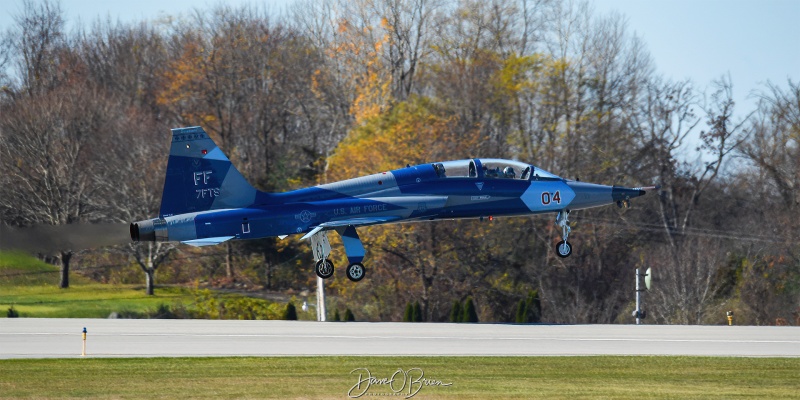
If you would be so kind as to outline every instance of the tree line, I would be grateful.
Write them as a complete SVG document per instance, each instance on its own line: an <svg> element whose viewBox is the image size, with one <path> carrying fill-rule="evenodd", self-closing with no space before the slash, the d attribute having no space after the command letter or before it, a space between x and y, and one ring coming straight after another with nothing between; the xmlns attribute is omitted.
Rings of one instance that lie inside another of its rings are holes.
<svg viewBox="0 0 800 400"><path fill-rule="evenodd" d="M199 8L184 16L131 23L98 20L68 32L59 2L25 0L0 44L0 219L11 226L135 221L157 215L171 127L202 125L250 181L262 191L280 191L438 160L484 157L510 158L529 162L566 178L633 187L658 183L661 189L626 208L607 207L572 213L575 252L568 260L556 257L553 248L560 236L550 216L369 227L362 234L368 249L369 279L358 286L337 275L328 291L368 320L401 320L409 304L420 304L415 320L448 321L454 304L473 299L479 321L579 323L631 322L634 268L653 268L653 289L645 300L649 319L657 323L724 323L726 310L735 310L738 322L753 324L799 324L800 310L800 224L794 216L800 202L800 84L791 80L750 88L759 101L753 110L739 110L733 100L733 81L725 75L705 86L687 80L671 81L658 73L643 41L627 29L623 14L598 15L587 3L556 0L413 0L297 1L280 17L254 5ZM192 282L298 291L315 284L307 244L294 239L234 242L221 249L195 250L169 244L128 244L90 251L66 248L45 256L63 267L62 287L68 286L69 264L128 263L132 268L88 272L100 281L146 281L151 294L157 270L160 282ZM225 253L188 262L184 255ZM341 266L345 255L335 252Z"/></svg>

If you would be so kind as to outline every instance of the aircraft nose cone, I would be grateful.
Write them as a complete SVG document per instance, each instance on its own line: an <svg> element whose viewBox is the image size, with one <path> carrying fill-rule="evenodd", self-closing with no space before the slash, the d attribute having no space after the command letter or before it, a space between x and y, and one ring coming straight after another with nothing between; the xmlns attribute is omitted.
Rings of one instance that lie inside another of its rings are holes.
<svg viewBox="0 0 800 400"><path fill-rule="evenodd" d="M646 191L639 188L630 188L614 186L612 189L612 197L614 201L621 201L645 195Z"/></svg>
<svg viewBox="0 0 800 400"><path fill-rule="evenodd" d="M575 194L574 199L570 202L569 207L571 209L581 209L600 206L610 204L613 202L612 197L612 187L603 185L574 181L567 182L567 184Z"/></svg>

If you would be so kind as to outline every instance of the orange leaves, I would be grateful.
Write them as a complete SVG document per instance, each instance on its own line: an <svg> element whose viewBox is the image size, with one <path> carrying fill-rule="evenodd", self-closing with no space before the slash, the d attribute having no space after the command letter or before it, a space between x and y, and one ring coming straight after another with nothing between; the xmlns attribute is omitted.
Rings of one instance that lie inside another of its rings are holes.
<svg viewBox="0 0 800 400"><path fill-rule="evenodd" d="M337 31L339 33L346 33L349 27L349 22L345 19L340 19L338 24Z"/></svg>
<svg viewBox="0 0 800 400"><path fill-rule="evenodd" d="M335 34L323 50L326 55L335 61L337 75L348 88L351 94L349 111L358 124L379 114L391 104L392 98L391 88L392 76L385 64L384 57L385 45L389 42L390 37L386 26L389 22L385 18L379 23L380 27L373 26L373 21L356 15L336 19Z"/></svg>
<svg viewBox="0 0 800 400"><path fill-rule="evenodd" d="M162 89L157 95L157 103L171 108L184 119L208 122L211 117L207 115L197 115L197 111L188 104L198 92L202 90L203 82L206 72L203 68L202 55L203 51L196 43L190 42L185 45L183 54L177 59L170 63L163 76L164 84Z"/></svg>
<svg viewBox="0 0 800 400"><path fill-rule="evenodd" d="M368 119L379 115L382 110L389 102L391 96L390 89L390 77L386 77L380 71L372 70L368 65L367 70L361 78L362 82L356 89L356 96L350 109L351 114L354 116L357 122L362 122Z"/></svg>
<svg viewBox="0 0 800 400"><path fill-rule="evenodd" d="M354 76L356 95L350 110L357 122L362 122L367 119L378 115L384 107L391 103L391 76L382 65L380 57L380 51L382 44L385 40L375 43L375 51L369 54L364 67L361 73Z"/></svg>

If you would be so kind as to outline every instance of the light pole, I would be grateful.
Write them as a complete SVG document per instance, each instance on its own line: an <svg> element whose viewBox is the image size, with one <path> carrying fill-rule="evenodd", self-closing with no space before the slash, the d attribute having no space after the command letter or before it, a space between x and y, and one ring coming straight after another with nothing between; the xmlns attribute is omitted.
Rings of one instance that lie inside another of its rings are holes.
<svg viewBox="0 0 800 400"><path fill-rule="evenodd" d="M307 301L304 301L302 305L302 310L306 313L309 309L309 307L315 307L317 314L317 320L320 322L326 322L326 315L324 293L324 280L318 277L317 304L313 304L309 305Z"/></svg>
<svg viewBox="0 0 800 400"><path fill-rule="evenodd" d="M636 297L636 308L632 314L636 319L636 324L639 325L642 319L646 318L646 311L641 309L641 294L644 290L640 289L640 276L644 276L646 290L650 290L651 280L651 268L647 269L643 275L638 267L635 271L636 275L635 281Z"/></svg>
<svg viewBox="0 0 800 400"><path fill-rule="evenodd" d="M321 277L317 277L317 320L320 322L326 322L326 309L325 300L324 281Z"/></svg>

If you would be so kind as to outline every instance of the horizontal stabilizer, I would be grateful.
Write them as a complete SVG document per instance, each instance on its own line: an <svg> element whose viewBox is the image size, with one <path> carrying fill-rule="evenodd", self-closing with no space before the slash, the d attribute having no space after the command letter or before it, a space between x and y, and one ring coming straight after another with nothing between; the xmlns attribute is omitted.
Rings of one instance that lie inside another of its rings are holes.
<svg viewBox="0 0 800 400"><path fill-rule="evenodd" d="M215 245L222 243L235 237L233 236L225 236L221 237L217 237L198 239L183 241L182 243L196 247Z"/></svg>

